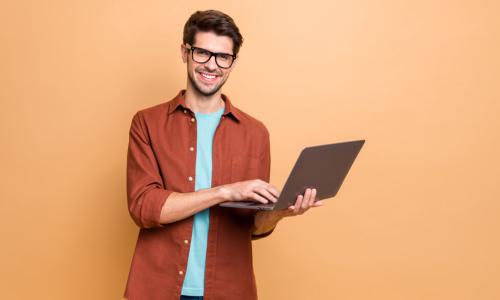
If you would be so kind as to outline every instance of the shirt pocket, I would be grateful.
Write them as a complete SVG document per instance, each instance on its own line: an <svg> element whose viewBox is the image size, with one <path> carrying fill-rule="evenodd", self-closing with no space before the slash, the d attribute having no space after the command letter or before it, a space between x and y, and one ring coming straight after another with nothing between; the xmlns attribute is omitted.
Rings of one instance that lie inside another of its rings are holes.
<svg viewBox="0 0 500 300"><path fill-rule="evenodd" d="M262 179L263 169L264 166L261 160L257 158L249 156L240 155L232 157L231 168L231 182L235 182L254 179Z"/></svg>

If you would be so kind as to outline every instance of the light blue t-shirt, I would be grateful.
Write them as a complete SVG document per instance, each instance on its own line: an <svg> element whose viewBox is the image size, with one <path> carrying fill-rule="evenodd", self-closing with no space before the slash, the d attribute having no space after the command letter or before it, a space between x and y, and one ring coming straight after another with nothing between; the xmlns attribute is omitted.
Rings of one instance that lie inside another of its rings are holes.
<svg viewBox="0 0 500 300"><path fill-rule="evenodd" d="M191 296L204 296L204 280L207 244L209 224L209 209L206 209L194 215L194 219L190 249L186 273L183 284L182 295ZM207 114L199 113L195 113L197 124L197 146L196 159L195 182L195 191L203 189L211 188L212 182L212 145L214 134L224 110L220 109L219 111Z"/></svg>

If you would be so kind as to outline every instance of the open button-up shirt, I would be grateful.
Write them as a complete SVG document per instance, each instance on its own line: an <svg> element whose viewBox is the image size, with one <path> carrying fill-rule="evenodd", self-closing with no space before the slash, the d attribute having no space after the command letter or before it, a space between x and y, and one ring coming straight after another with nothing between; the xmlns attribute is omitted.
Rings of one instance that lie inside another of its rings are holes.
<svg viewBox="0 0 500 300"><path fill-rule="evenodd" d="M159 220L162 207L172 192L194 192L197 132L195 115L185 104L184 89L172 100L137 112L133 117L130 130L127 163L127 188L128 206L131 217L140 229L124 296L133 300L175 300L179 299L187 265L193 221L192 216L173 223L161 224ZM210 208L210 223L206 259L204 300L258 299L252 262L252 240L269 234L252 236L255 211L247 209L227 208L215 206ZM212 187L252 179L261 179L268 182L270 174L270 147L269 134L263 123L234 107L227 96L222 95L225 105L224 112L214 135L213 146Z"/></svg>

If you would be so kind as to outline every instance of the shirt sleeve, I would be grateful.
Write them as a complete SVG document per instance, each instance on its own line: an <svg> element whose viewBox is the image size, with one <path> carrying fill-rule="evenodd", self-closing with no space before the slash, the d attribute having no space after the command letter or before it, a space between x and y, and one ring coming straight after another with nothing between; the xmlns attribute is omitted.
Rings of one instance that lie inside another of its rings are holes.
<svg viewBox="0 0 500 300"><path fill-rule="evenodd" d="M263 135L263 139L262 143L263 147L263 151L261 152L262 170L262 177L261 179L267 182L271 181L270 180L270 167L271 163L270 150L270 140L269 133L267 129L265 129L265 134ZM255 240L266 237L271 234L274 230L274 228L269 231L258 235L252 234L252 239ZM258 211L254 212L257 213Z"/></svg>
<svg viewBox="0 0 500 300"><path fill-rule="evenodd" d="M173 192L165 189L155 156L147 132L144 119L142 114L139 112L134 115L132 120L129 137L129 143L127 155L127 196L129 213L134 221L139 227L144 228L163 227L160 223L160 218L161 210L168 196Z"/></svg>

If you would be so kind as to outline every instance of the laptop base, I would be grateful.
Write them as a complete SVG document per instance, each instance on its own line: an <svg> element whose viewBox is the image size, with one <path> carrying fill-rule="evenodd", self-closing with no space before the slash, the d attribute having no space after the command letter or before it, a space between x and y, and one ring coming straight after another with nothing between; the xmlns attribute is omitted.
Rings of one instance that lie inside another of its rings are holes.
<svg viewBox="0 0 500 300"><path fill-rule="evenodd" d="M224 207L242 208L249 209L262 210L269 211L274 210L275 204L273 203L264 204L259 202L251 201L232 201L228 202L224 202L218 205Z"/></svg>

